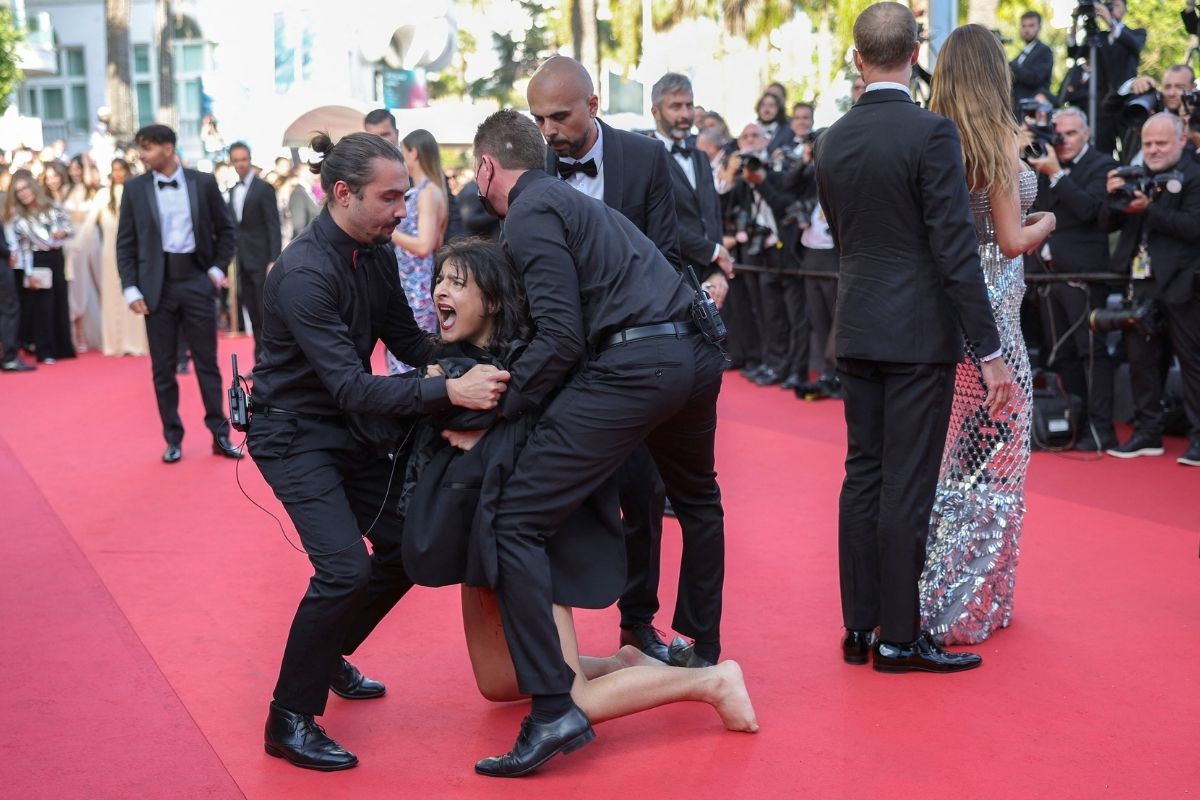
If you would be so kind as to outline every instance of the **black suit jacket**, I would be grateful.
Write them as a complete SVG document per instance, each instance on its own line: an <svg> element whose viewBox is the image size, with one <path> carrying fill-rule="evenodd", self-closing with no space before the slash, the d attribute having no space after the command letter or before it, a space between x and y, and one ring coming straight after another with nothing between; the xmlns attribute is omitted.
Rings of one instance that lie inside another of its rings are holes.
<svg viewBox="0 0 1200 800"><path fill-rule="evenodd" d="M1048 241L1055 270L1059 272L1082 272L1105 271L1108 265L1108 236L1100 226L1100 215L1106 203L1107 173L1118 166L1113 159L1091 146L1064 177L1051 189L1047 175L1038 175L1038 196L1033 210L1053 212L1056 216L1056 229L1050 236Z"/></svg>
<svg viewBox="0 0 1200 800"><path fill-rule="evenodd" d="M960 139L953 122L917 107L904 91L883 89L869 92L818 140L816 156L818 193L840 256L840 277L836 310L836 356L899 363L955 363L963 356L963 331L977 354L989 354L1001 348L983 278L962 163Z"/></svg>
<svg viewBox="0 0 1200 800"><path fill-rule="evenodd" d="M1010 64L1013 77L1013 95L1014 103L1033 97L1040 92L1051 98L1050 83L1054 60L1051 48L1039 40L1035 40L1034 46L1022 63L1018 63L1018 59L1014 59Z"/></svg>
<svg viewBox="0 0 1200 800"><path fill-rule="evenodd" d="M281 248L281 226L275 189L270 184L255 175L249 185L243 207L242 219L237 225L237 257L239 270L249 270L265 272L267 264L273 262L278 258ZM236 221L232 192L229 202L230 213Z"/></svg>
<svg viewBox="0 0 1200 800"><path fill-rule="evenodd" d="M150 311L155 311L160 297L165 274L164 256L154 174L149 172L126 181L122 197L116 242L117 265L123 288L138 287ZM220 192L212 175L185 168L178 171L187 184L198 264L204 268L216 267L225 273L235 250L236 232L234 219Z"/></svg>
<svg viewBox="0 0 1200 800"><path fill-rule="evenodd" d="M683 169L675 157L668 155L669 170L673 184L672 188L678 225L678 240L683 263L694 267L698 275L702 277L710 272L714 253L722 238L721 203L714 184L711 167L707 157L700 151L693 148L689 155L696 181L696 188L692 187Z"/></svg>
<svg viewBox="0 0 1200 800"><path fill-rule="evenodd" d="M670 159L662 143L655 138L614 129L598 119L603 136L604 203L627 218L655 244L671 265L679 269L681 264L677 217L669 165ZM556 177L558 158L554 151L548 147L547 171Z"/></svg>
<svg viewBox="0 0 1200 800"><path fill-rule="evenodd" d="M1103 94L1117 90L1123 83L1136 76L1141 51L1146 44L1147 34L1145 29L1125 27L1111 44L1105 36L1097 53L1099 85L1098 90Z"/></svg>
<svg viewBox="0 0 1200 800"><path fill-rule="evenodd" d="M1164 193L1154 199L1145 213L1130 215L1105 204L1101 216L1101 223L1107 231L1120 230L1120 236L1111 260L1112 272L1127 273L1145 231L1147 238L1147 247L1151 263L1151 273L1162 300L1174 304L1186 302L1195 290L1195 282L1200 271L1200 167L1195 158L1186 153L1175 168L1184 173L1183 189L1177 194Z"/></svg>

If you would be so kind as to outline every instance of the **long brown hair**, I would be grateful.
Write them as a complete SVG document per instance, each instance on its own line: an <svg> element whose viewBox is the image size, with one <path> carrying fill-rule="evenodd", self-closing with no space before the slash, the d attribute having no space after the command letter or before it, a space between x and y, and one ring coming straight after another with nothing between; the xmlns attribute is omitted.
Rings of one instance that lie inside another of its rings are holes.
<svg viewBox="0 0 1200 800"><path fill-rule="evenodd" d="M39 212L48 211L52 204L39 184L29 169L19 169L13 174L8 191L5 196L3 214L6 221L11 222L18 215L28 218L36 216ZM27 182L35 194L35 203L32 209L24 206L17 198L17 184L21 181Z"/></svg>
<svg viewBox="0 0 1200 800"><path fill-rule="evenodd" d="M424 129L415 129L403 138L402 143L404 147L416 151L418 162L426 178L440 186L442 191L443 219L443 231L448 223L449 207L449 191L442 167L439 148L436 140L430 132Z"/></svg>
<svg viewBox="0 0 1200 800"><path fill-rule="evenodd" d="M75 185L65 164L58 161L50 161L45 164L41 177L41 184L46 194L52 201L62 203ZM61 183L58 191L61 196L56 196L54 191L48 186L48 176L52 171L59 176Z"/></svg>
<svg viewBox="0 0 1200 800"><path fill-rule="evenodd" d="M1011 191L1015 183L1014 160L1016 154L1018 130L1012 111L1011 75L1002 45L994 33L977 24L967 24L952 31L942 46L933 75L930 109L952 120L957 127L962 143L964 166L969 188L974 191L985 190L1003 193Z"/></svg>
<svg viewBox="0 0 1200 800"><path fill-rule="evenodd" d="M131 176L131 168L129 162L122 158L114 158L110 165L110 182L108 204L109 211L115 215L117 211L117 185L123 186L123 181L120 185L111 179L112 167L119 165L124 168L126 182Z"/></svg>

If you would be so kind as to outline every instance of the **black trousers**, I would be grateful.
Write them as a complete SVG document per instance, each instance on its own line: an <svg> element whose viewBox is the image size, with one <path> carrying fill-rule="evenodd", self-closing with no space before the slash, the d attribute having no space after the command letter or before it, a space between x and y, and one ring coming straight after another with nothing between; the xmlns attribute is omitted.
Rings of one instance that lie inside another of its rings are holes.
<svg viewBox="0 0 1200 800"><path fill-rule="evenodd" d="M1090 310L1104 308L1110 287L1100 284L1048 284L1038 292L1041 297L1040 309L1049 357L1046 366L1060 375L1067 391L1083 400L1085 412L1084 422L1093 425L1101 437L1112 435L1114 391L1114 366L1103 335L1091 332L1086 320Z"/></svg>
<svg viewBox="0 0 1200 800"><path fill-rule="evenodd" d="M266 276L266 269L245 268L239 262L238 267L238 301L246 311L249 317L255 341L255 364L261 359L262 353L261 339L262 335L262 314L263 292Z"/></svg>
<svg viewBox="0 0 1200 800"><path fill-rule="evenodd" d="M1152 279L1134 282L1134 301L1153 301L1158 307L1164 324L1159 331L1149 336L1143 336L1134 331L1125 331L1123 336L1128 357L1135 410L1134 426L1138 433L1161 437L1165 427L1162 399L1172 349L1179 360L1184 400L1192 440L1200 441L1200 298L1195 293L1182 303L1169 303L1159 298L1157 287Z"/></svg>
<svg viewBox="0 0 1200 800"><path fill-rule="evenodd" d="M18 340L22 346L32 345L39 360L54 356L54 336L53 303L51 292L47 290L32 290L24 287L24 270L12 270L13 285L19 300Z"/></svg>
<svg viewBox="0 0 1200 800"><path fill-rule="evenodd" d="M352 654L411 586L400 559L403 520L397 515L395 500L402 488L404 466L393 462L367 453L345 426L333 422L255 414L248 435L248 448L259 470L289 514L314 571L291 625L274 694L275 701L289 710L316 715L324 713L331 678L342 654ZM361 537L365 533L373 546L371 555Z"/></svg>
<svg viewBox="0 0 1200 800"><path fill-rule="evenodd" d="M726 346L733 365L756 366L762 363L761 344L758 327L756 306L758 289L757 276L753 273L744 271L736 274L729 282L729 290L721 313L727 327L728 337Z"/></svg>
<svg viewBox="0 0 1200 800"><path fill-rule="evenodd" d="M20 343L19 334L21 316L18 284L23 282L24 271L8 269L7 264L0 264L0 270L7 270L7 276L0 271L0 360L8 361L18 357Z"/></svg>
<svg viewBox="0 0 1200 800"><path fill-rule="evenodd" d="M718 645L724 570L724 521L714 465L716 405L725 363L718 350L697 336L644 339L609 348L590 360L549 404L525 446L503 491L494 522L499 564L498 595L506 636L522 692L533 694L567 693L574 675L563 660L552 615L551 577L545 542L550 535L571 535L569 530L559 530L568 516L644 442L659 471L684 534L679 597L673 626L678 632Z"/></svg>
<svg viewBox="0 0 1200 800"><path fill-rule="evenodd" d="M46 251L34 251L34 266L49 266L53 276L53 283L49 292L51 296L53 328L53 345L51 353L45 354L39 350L38 357L42 358L51 355L57 359L76 357L73 340L69 301L69 282L66 277L64 254L61 249Z"/></svg>
<svg viewBox="0 0 1200 800"><path fill-rule="evenodd" d="M785 376L791 373L792 327L793 316L803 320L804 358L807 362L807 339L808 333L805 313L802 305L797 309L790 307L785 289L789 282L795 284L799 279L793 276L786 277L778 272L784 265L785 251L778 247L771 247L748 259L747 263L763 266L769 270L752 276L757 279L756 296L756 317L761 344L762 364Z"/></svg>
<svg viewBox="0 0 1200 800"><path fill-rule="evenodd" d="M665 504L665 486L648 448L641 444L617 470L617 479L627 560L626 586L618 602L621 625L625 627L651 623L659 608L658 594L661 556L662 522Z"/></svg>
<svg viewBox="0 0 1200 800"><path fill-rule="evenodd" d="M165 281L157 308L146 317L146 323L154 386L164 438L168 444L179 445L183 440L184 428L178 412L179 390L177 376L180 336L185 341L191 353L205 411L205 424L214 436L228 434L228 424L223 410L221 376L217 361L217 333L213 307L216 289L206 273L197 269L195 275L186 279Z"/></svg>
<svg viewBox="0 0 1200 800"><path fill-rule="evenodd" d="M805 248L803 264L806 270L830 272L831 278L805 278L806 299L814 349L809 362L812 369L824 377L832 377L836 370L836 361L833 334L838 282L836 277L839 264L839 255L836 249L823 250Z"/></svg>
<svg viewBox="0 0 1200 800"><path fill-rule="evenodd" d="M919 632L918 584L924 565L930 518L950 414L955 372L954 364L903 364L839 358L838 375L844 388L848 443L839 514L839 557L842 607L845 628L865 631L879 626L881 640L897 644L915 641Z"/></svg>
<svg viewBox="0 0 1200 800"><path fill-rule="evenodd" d="M807 380L811 358L811 341L812 331L807 306L807 287L805 279L798 275L785 273L779 275L779 287L781 291L782 311L785 317L787 347L782 372L786 376L798 375L802 380Z"/></svg>

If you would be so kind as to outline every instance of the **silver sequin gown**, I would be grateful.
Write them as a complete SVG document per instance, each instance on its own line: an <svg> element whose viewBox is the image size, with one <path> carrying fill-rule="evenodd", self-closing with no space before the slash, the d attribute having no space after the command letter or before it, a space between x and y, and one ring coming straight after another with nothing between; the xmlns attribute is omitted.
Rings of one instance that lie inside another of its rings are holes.
<svg viewBox="0 0 1200 800"><path fill-rule="evenodd" d="M1025 291L1023 257L1005 258L997 244L988 193L978 192L970 194L982 267L992 309L1000 335L1003 357L1017 385L1008 406L993 420L984 408L985 390L978 356L967 343L965 359L957 365L952 411L930 525L926 562L920 586L923 629L930 631L940 644L971 644L980 642L1011 622L1020 533L1025 509L1025 475L1030 458L1031 372L1020 324L1020 308ZM1022 171L1019 178L1022 221L1037 193L1036 172Z"/></svg>

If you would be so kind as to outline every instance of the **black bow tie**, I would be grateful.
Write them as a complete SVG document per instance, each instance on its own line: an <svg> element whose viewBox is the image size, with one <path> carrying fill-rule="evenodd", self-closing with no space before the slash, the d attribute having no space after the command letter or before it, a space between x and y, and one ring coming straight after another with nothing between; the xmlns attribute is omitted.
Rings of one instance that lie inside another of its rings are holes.
<svg viewBox="0 0 1200 800"><path fill-rule="evenodd" d="M160 189L168 188L176 189L179 185L177 179L174 179L167 181L159 179L157 182L157 187Z"/></svg>
<svg viewBox="0 0 1200 800"><path fill-rule="evenodd" d="M692 148L687 147L678 143L674 143L672 146L670 151L672 155L680 155L689 158L692 151Z"/></svg>
<svg viewBox="0 0 1200 800"><path fill-rule="evenodd" d="M1069 169L1073 167L1075 162L1072 160L1064 159L1060 161L1060 167L1064 169Z"/></svg>
<svg viewBox="0 0 1200 800"><path fill-rule="evenodd" d="M599 173L594 159L588 159L587 161L574 163L562 161L558 161L557 168L560 178L567 179L576 174L580 173L590 177L596 177Z"/></svg>

